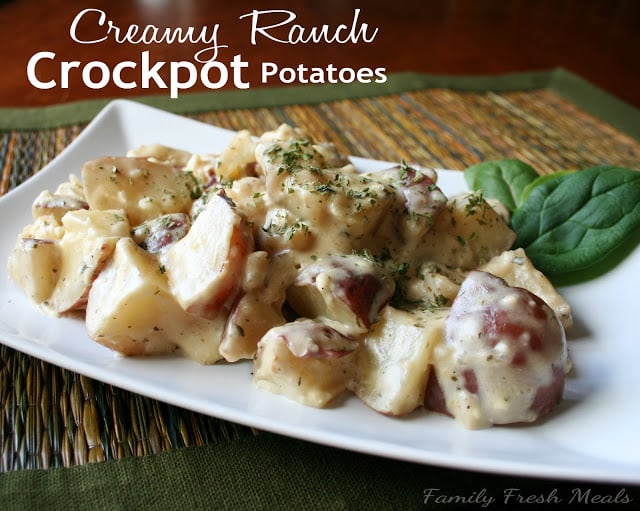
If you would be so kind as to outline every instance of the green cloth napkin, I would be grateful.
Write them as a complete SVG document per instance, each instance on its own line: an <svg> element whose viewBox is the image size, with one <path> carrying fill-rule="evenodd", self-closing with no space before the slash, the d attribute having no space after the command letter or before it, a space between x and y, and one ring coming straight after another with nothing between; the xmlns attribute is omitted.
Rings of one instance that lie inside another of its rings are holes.
<svg viewBox="0 0 640 511"><path fill-rule="evenodd" d="M469 472L397 461L323 446L267 433L234 442L194 447L138 458L128 458L68 468L24 471L0 475L0 508L14 511L39 509L72 511L76 510L255 509L341 510L360 509L392 510L427 509L494 509L504 507L507 494L509 507L513 510L518 495L522 498L562 499L565 504L577 492L599 495L622 496L640 502L640 488L530 479Z"/></svg>

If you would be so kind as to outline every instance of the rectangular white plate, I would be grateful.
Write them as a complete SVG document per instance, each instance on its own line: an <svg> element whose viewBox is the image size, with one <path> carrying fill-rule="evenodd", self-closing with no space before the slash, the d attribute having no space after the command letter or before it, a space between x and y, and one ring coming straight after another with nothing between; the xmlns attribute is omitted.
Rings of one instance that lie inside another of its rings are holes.
<svg viewBox="0 0 640 511"><path fill-rule="evenodd" d="M221 151L233 133L122 99L110 103L63 153L36 175L0 199L0 258L5 269L0 280L0 341L27 354L118 387L219 418L318 443L397 459L456 468L526 476L618 483L640 483L640 339L637 328L640 281L640 247L603 278L562 290L573 307L576 324L570 335L570 348L575 367L565 389L565 400L552 417L540 424L467 431L448 418L420 411L406 418L391 418L375 413L351 395L328 410L310 409L252 387L250 362L201 366L188 360L175 358L125 359L88 339L82 320L49 318L40 313L6 277L6 260L22 227L31 222L30 205L42 189L54 189L72 173L79 174L83 162L104 155L121 155L140 144L159 143L202 153ZM447 195L465 189L462 172L440 171L440 185ZM372 170L389 164L356 158L352 159L360 170Z"/></svg>

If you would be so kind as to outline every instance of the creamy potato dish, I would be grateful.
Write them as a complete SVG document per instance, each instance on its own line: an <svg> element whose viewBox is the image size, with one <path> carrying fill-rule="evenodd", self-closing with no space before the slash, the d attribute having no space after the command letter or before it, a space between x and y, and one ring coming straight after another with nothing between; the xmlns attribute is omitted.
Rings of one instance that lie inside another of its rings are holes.
<svg viewBox="0 0 640 511"><path fill-rule="evenodd" d="M570 307L545 276L535 269L522 249L511 250L515 237L501 207L472 192L447 198L439 187L435 170L403 162L385 170L361 174L329 143L317 143L299 129L284 125L257 138L241 130L220 154L196 154L160 145L141 146L124 155L98 158L83 165L81 177L72 176L53 191L44 191L33 201L33 222L20 233L8 263L9 275L43 311L55 315L81 314L91 339L127 357L176 353L206 365L251 360L254 385L313 407L323 407L345 392L352 392L376 412L402 416L422 407L449 415L468 428L533 421L550 412L562 397L569 361L565 332L572 324Z"/></svg>

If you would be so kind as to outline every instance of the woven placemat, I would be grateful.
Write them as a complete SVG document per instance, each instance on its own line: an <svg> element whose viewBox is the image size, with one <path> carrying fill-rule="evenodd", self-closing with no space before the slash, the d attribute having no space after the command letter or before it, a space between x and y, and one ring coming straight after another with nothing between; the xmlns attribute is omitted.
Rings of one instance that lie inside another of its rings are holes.
<svg viewBox="0 0 640 511"><path fill-rule="evenodd" d="M305 128L315 139L334 141L344 153L389 161L407 160L439 168L460 169L483 160L502 158L518 158L528 162L542 173L567 168L583 168L598 164L612 164L640 169L640 142L593 116L555 92L544 88L524 91L486 92L463 91L446 88L430 88L380 96L337 100L304 105L287 104L263 108L239 108L189 114L193 118L228 129L248 129L257 135L284 122ZM259 434L253 429L212 418L134 394L48 364L4 346L0 346L0 444L2 448L1 471L78 465L100 460L125 458L170 450L179 447L226 441ZM80 133L85 123L51 128L0 131L0 194L6 193L50 162Z"/></svg>

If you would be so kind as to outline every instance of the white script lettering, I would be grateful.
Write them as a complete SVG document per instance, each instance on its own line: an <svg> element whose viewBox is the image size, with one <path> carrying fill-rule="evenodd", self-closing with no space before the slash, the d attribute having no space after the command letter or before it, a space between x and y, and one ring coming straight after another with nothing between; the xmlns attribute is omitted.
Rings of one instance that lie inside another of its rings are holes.
<svg viewBox="0 0 640 511"><path fill-rule="evenodd" d="M163 43L172 44L176 42L182 44L187 43L209 45L195 53L194 58L197 62L203 63L217 60L219 50L229 46L218 44L219 23L210 27L204 26L199 29L190 26L185 29L179 27L175 28L166 27L162 28L152 25L143 26L132 24L127 27L120 27L111 20L107 19L106 13L100 9L86 8L77 14L70 25L69 34L73 41L82 44L94 44L104 42L110 37L118 43L141 44ZM81 22L84 26L88 23L90 28L101 27L100 36L83 37L79 34ZM91 20L96 14L97 18Z"/></svg>
<svg viewBox="0 0 640 511"><path fill-rule="evenodd" d="M239 19L251 18L251 44L256 45L258 35L275 42L284 44L313 43L337 43L341 44L362 42L369 43L373 41L378 33L377 27L370 32L368 23L359 23L360 9L355 9L351 26L341 24L334 28L325 24L320 27L315 26L308 28L294 23L290 28L285 38L273 33L273 29L284 27L294 21L297 17L295 13L287 10L268 10L262 11L254 10L250 13L241 15ZM270 17L279 16L272 24L262 24L261 18L266 15Z"/></svg>

